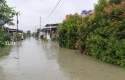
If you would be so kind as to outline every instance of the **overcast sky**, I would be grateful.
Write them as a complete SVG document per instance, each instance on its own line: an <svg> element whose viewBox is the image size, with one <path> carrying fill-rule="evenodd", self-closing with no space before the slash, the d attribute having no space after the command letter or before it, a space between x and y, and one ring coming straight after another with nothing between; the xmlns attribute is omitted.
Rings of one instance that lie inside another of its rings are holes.
<svg viewBox="0 0 125 80"><path fill-rule="evenodd" d="M65 17L65 15L70 14L78 13L80 14L82 10L93 10L94 8L94 4L97 3L98 0L61 0L60 4L59 5L54 12L48 19L43 22L43 21L52 11L56 5L59 0L7 0L8 5L12 6L10 7L15 7L15 10L20 12L19 21L19 29L21 29L25 31L29 30L33 31L36 29L34 28L39 28L40 26L40 18L41 16L42 26L42 27L46 25L44 24L51 23L61 23ZM14 18L15 19L16 21L16 18ZM15 21L13 22L16 23Z"/></svg>

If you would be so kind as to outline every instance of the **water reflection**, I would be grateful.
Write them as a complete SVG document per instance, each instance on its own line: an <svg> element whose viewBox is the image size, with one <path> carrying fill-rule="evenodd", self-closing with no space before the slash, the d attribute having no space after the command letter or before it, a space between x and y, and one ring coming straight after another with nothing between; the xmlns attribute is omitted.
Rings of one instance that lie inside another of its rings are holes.
<svg viewBox="0 0 125 80"><path fill-rule="evenodd" d="M4 59L8 59L7 58L10 53L12 49L12 48L11 44L10 46L5 46L7 47L0 48L0 80L6 80L7 75L5 73L5 69L4 71L3 66L6 66L5 62L4 64L2 60Z"/></svg>
<svg viewBox="0 0 125 80"><path fill-rule="evenodd" d="M49 41L45 42L42 42L42 47L44 51L44 52L46 55L48 59L52 60L56 59L55 60L57 59L57 55L59 50L59 46L57 42Z"/></svg>
<svg viewBox="0 0 125 80"><path fill-rule="evenodd" d="M6 80L6 76L5 75L2 68L0 66L0 80Z"/></svg>
<svg viewBox="0 0 125 80"><path fill-rule="evenodd" d="M64 74L65 74L71 77L72 80L123 80L125 77L125 76L122 76L125 74L125 70L116 66L105 63L101 61L95 59L88 56L87 56L77 53L76 54L74 50L64 49L66 48L60 48L59 51L58 58L58 62L60 66L61 70L63 70Z"/></svg>
<svg viewBox="0 0 125 80"><path fill-rule="evenodd" d="M7 47L0 48L0 58L4 58L5 56L9 55L9 54L11 50L11 46L7 46Z"/></svg>
<svg viewBox="0 0 125 80"><path fill-rule="evenodd" d="M125 71L125 70L116 66L105 63L97 60L88 56L83 55L79 53L75 53L75 51L73 50L62 48L59 47L58 43L50 41L46 42L32 38L28 38L27 40L23 41L21 45L13 46L8 54L9 54L6 58L2 58L0 61L0 80L124 80L125 76L124 77Z"/></svg>

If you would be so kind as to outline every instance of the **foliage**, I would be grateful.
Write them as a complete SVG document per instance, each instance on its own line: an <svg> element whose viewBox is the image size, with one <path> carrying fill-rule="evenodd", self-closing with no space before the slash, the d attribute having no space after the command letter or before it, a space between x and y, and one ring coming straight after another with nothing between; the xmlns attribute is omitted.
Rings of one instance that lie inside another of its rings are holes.
<svg viewBox="0 0 125 80"><path fill-rule="evenodd" d="M36 32L33 33L33 36L37 38L38 38L41 30L39 27Z"/></svg>
<svg viewBox="0 0 125 80"><path fill-rule="evenodd" d="M78 32L78 27L80 27L80 25L82 22L82 16L81 16L77 14L73 14L75 15L70 15L69 19L68 20L64 20L63 22L59 27L57 33L58 31L58 37L59 45L63 47L66 47L71 49L75 49L75 47L76 49L75 44L78 39L78 35L77 32L78 34L77 30Z"/></svg>
<svg viewBox="0 0 125 80"><path fill-rule="evenodd" d="M125 9L122 7L125 6L124 1L116 4L109 4L104 0L99 0L99 2L95 7L95 12L96 12L94 16L95 16L94 20L95 22L96 20L95 25L96 26L92 25L92 28L89 34L88 43L88 45L87 45L89 49L88 52L89 55L94 56L94 57L110 63L122 66L123 67L125 67L125 33L125 16L123 15L125 11ZM117 1L119 0L115 0L113 1Z"/></svg>
<svg viewBox="0 0 125 80"><path fill-rule="evenodd" d="M88 49L87 45L88 43L87 38L88 40L90 30L94 28L95 27L91 27L94 26L94 21L95 23L94 19L94 15L92 14L88 15L90 16L83 17L82 23L78 29L78 39L76 43L76 48L80 50L82 54L83 53L86 54Z"/></svg>
<svg viewBox="0 0 125 80"><path fill-rule="evenodd" d="M82 52L84 52L91 56L96 57L94 58L100 59L104 61L109 63L118 65L124 67L125 67L125 1L123 0L108 0L110 1L104 0L99 0L98 4L96 4L94 10L94 14L92 14L87 16L82 19L82 17L76 14L74 15L70 15L69 19L68 20L64 20L62 24L60 25L58 29L58 33L59 37L58 36L59 44L60 46L74 49L75 48L79 49Z"/></svg>
<svg viewBox="0 0 125 80"><path fill-rule="evenodd" d="M8 33L7 34L4 30L0 30L0 36L1 34L0 39L0 47L4 47L6 43L6 41L10 41L11 40Z"/></svg>
<svg viewBox="0 0 125 80"><path fill-rule="evenodd" d="M12 20L13 22L13 18L15 14L15 10L11 7L8 6L6 1L4 0L0 0L0 20L4 23L0 24L0 47L1 47L5 46L6 41L10 41L10 38L8 33L4 31L5 30L1 27L4 27L5 24L13 24Z"/></svg>
<svg viewBox="0 0 125 80"><path fill-rule="evenodd" d="M118 4L123 0L109 0L110 3L113 3Z"/></svg>
<svg viewBox="0 0 125 80"><path fill-rule="evenodd" d="M22 35L23 34L16 33L15 38L14 36L14 41L18 41L16 42L21 41Z"/></svg>
<svg viewBox="0 0 125 80"><path fill-rule="evenodd" d="M14 24L12 23L13 19L13 18L16 12L15 11L13 8L8 6L6 1L5 0L1 0L0 3L0 20L3 20L4 22L4 24Z"/></svg>
<svg viewBox="0 0 125 80"><path fill-rule="evenodd" d="M27 34L25 32L21 33L23 34L23 38L26 39L27 38Z"/></svg>

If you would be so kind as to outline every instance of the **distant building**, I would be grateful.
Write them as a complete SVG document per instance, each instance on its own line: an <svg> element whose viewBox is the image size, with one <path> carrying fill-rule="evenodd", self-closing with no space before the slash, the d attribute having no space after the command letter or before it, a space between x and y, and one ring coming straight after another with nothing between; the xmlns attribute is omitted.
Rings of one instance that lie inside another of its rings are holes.
<svg viewBox="0 0 125 80"><path fill-rule="evenodd" d="M22 33L24 32L21 30L14 29L6 27L5 26L4 30L9 33L10 37L13 42L14 38L15 37L17 32L20 34L22 34L22 38L23 38L23 34Z"/></svg>
<svg viewBox="0 0 125 80"><path fill-rule="evenodd" d="M65 18L65 20L68 20L70 16L71 15L66 15Z"/></svg>
<svg viewBox="0 0 125 80"><path fill-rule="evenodd" d="M9 33L14 33L15 32L22 33L24 31L20 30L14 29L6 27L7 28L3 29Z"/></svg>
<svg viewBox="0 0 125 80"><path fill-rule="evenodd" d="M83 10L81 14L82 16L83 14L83 18L84 17L88 15L95 13L93 12L95 11L91 10L86 11L88 10Z"/></svg>
<svg viewBox="0 0 125 80"><path fill-rule="evenodd" d="M41 37L49 39L52 39L53 34L56 34L57 29L60 24L61 23L57 23L53 24L46 24L45 27L44 26L40 34Z"/></svg>
<svg viewBox="0 0 125 80"><path fill-rule="evenodd" d="M87 10L83 10L81 14L84 16L87 16L88 12L87 14Z"/></svg>

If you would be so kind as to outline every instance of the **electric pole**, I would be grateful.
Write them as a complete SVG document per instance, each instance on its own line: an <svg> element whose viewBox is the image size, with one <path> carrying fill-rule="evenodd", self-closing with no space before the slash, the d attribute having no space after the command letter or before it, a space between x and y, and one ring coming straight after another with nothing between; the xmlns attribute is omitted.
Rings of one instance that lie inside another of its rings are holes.
<svg viewBox="0 0 125 80"><path fill-rule="evenodd" d="M17 19L17 34L18 32L18 25L19 23L18 18L19 12L16 13Z"/></svg>
<svg viewBox="0 0 125 80"><path fill-rule="evenodd" d="M41 28L41 16L40 18L40 30Z"/></svg>

